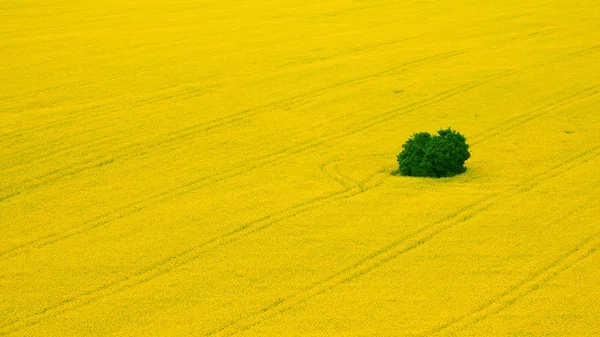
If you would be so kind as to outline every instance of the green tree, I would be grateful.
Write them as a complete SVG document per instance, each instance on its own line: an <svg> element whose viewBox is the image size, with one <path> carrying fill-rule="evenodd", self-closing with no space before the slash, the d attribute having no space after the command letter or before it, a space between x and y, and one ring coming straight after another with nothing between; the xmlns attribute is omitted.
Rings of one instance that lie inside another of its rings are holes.
<svg viewBox="0 0 600 337"><path fill-rule="evenodd" d="M437 135L433 136L427 132L422 132L414 134L402 146L403 150L397 157L399 165L399 173L404 176L433 177L450 177L465 172L466 168L463 163L470 158L469 147L463 135L449 128L440 130Z"/></svg>

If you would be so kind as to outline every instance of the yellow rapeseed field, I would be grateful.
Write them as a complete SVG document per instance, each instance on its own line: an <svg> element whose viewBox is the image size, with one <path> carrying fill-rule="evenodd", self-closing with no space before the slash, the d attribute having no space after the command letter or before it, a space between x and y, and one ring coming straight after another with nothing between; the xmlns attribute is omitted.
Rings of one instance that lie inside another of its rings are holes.
<svg viewBox="0 0 600 337"><path fill-rule="evenodd" d="M600 336L600 3L596 0L501 1L365 0L302 1L128 0L4 0L0 2L0 336ZM393 176L402 144L415 132L433 132L449 126L465 135L471 151L467 173L443 180Z"/></svg>

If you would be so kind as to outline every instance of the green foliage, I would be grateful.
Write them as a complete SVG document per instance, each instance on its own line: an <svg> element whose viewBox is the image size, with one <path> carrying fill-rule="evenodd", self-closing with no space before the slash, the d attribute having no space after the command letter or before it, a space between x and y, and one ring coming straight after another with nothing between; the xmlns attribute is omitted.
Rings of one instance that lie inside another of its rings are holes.
<svg viewBox="0 0 600 337"><path fill-rule="evenodd" d="M439 130L437 135L432 135L427 132L421 132L412 135L406 143L402 146L403 150L397 157L399 165L399 173L404 176L433 177L450 177L467 171L464 163L470 156L466 142L466 138L461 134L449 128L444 130Z"/></svg>

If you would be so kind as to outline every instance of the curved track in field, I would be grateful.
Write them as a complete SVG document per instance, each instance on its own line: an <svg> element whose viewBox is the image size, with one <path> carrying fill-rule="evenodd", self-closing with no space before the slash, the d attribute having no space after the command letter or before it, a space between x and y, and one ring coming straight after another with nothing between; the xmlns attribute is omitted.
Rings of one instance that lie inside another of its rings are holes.
<svg viewBox="0 0 600 337"><path fill-rule="evenodd" d="M265 321L292 309L298 305L351 281L421 246L445 231L462 223L485 211L500 199L504 198L530 190L548 180L556 177L580 165L597 158L600 154L600 146L591 150L585 151L540 174L523 181L518 185L505 192L488 195L462 209L445 219L422 228L415 232L397 240L370 255L351 266L331 275L327 278L289 296L281 298L275 302L243 318L229 323L206 334L206 336L218 335L223 336L230 336L249 329ZM600 233L598 233L541 273L536 275L531 279L546 281L557 274L557 270L563 270L592 254L600 244ZM525 281L523 288L532 289L541 284L540 282ZM508 295L521 294L518 289L509 293ZM469 318L477 313L464 317ZM508 301L501 301L502 305ZM573 261L569 263L564 261Z"/></svg>

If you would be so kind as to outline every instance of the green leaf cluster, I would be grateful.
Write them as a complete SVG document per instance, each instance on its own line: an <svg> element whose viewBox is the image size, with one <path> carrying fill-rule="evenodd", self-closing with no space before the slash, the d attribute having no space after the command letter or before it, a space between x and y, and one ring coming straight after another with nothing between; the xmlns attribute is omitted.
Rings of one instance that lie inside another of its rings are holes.
<svg viewBox="0 0 600 337"><path fill-rule="evenodd" d="M404 176L431 177L439 178L442 177L450 177L467 171L464 162L470 158L469 147L464 136L458 132L450 128L439 130L436 135L432 135L427 132L414 133L402 147L402 151L397 157L399 165L399 173Z"/></svg>

